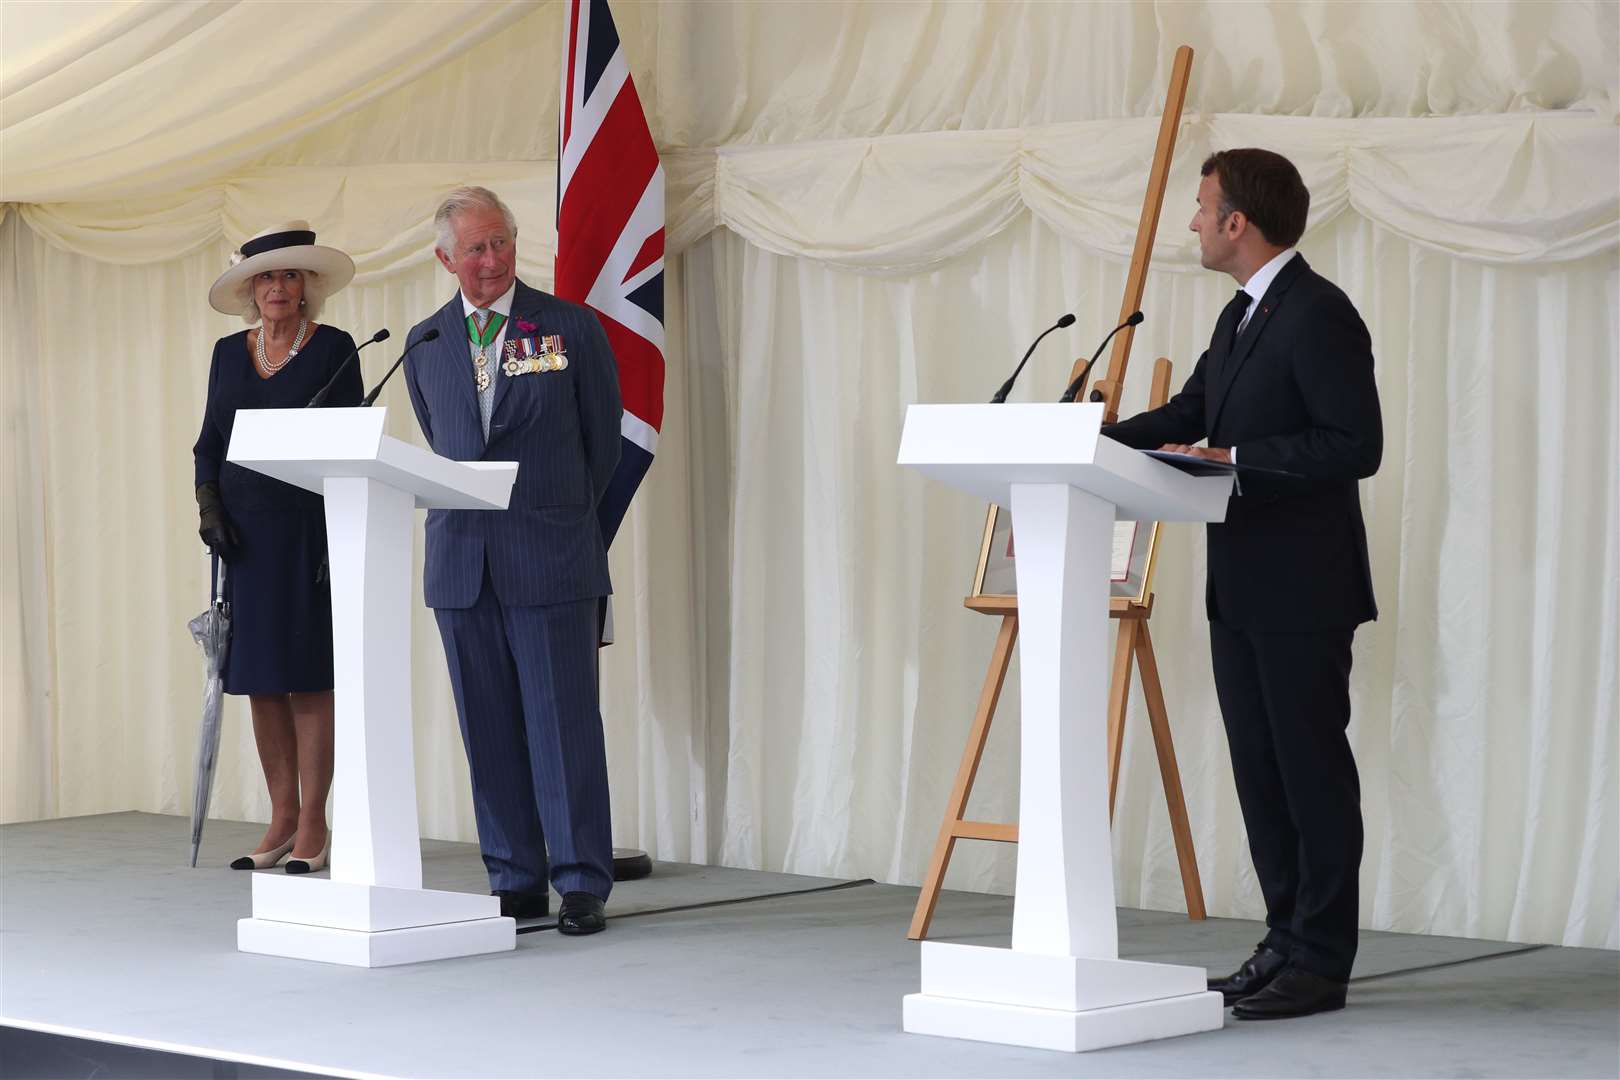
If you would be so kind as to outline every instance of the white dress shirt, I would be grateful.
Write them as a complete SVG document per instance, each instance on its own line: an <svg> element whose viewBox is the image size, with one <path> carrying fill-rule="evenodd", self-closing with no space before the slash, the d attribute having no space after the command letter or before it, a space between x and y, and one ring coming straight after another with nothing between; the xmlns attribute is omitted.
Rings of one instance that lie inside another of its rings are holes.
<svg viewBox="0 0 1620 1080"><path fill-rule="evenodd" d="M1296 256L1297 250L1292 247L1279 253L1260 268L1243 284L1242 290L1250 296L1250 304L1239 324L1235 334L1240 335L1246 327L1268 288L1288 262Z"/></svg>

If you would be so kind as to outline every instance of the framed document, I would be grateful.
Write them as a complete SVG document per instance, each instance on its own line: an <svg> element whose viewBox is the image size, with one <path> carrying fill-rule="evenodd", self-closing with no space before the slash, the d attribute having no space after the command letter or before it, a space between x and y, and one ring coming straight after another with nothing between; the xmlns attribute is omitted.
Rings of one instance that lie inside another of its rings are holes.
<svg viewBox="0 0 1620 1080"><path fill-rule="evenodd" d="M977 567L968 600L971 608L974 601L984 600L984 606L1000 608L1016 603L1015 542L1011 525L1011 515L993 503L988 509ZM1150 593L1159 528L1159 522L1119 521L1115 525L1113 554L1110 577L1110 597L1133 604L1145 604Z"/></svg>

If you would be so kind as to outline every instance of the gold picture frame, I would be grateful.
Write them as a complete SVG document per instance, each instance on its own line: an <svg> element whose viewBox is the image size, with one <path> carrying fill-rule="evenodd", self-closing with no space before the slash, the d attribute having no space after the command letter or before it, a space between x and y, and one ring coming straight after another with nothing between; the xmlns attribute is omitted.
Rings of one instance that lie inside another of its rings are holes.
<svg viewBox="0 0 1620 1080"><path fill-rule="evenodd" d="M973 583L965 604L972 609L989 612L1016 610L1015 552L1009 514L995 503L988 507ZM1116 576L1110 580L1110 599L1116 605L1145 606L1151 593L1160 529L1160 522L1118 521L1115 526ZM1123 561L1118 557L1123 548Z"/></svg>

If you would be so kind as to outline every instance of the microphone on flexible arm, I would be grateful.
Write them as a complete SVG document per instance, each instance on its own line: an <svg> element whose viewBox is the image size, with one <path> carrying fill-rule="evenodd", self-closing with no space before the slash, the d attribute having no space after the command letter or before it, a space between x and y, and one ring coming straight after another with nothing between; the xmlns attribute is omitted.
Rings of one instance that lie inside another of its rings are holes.
<svg viewBox="0 0 1620 1080"><path fill-rule="evenodd" d="M1059 400L1060 404L1073 402L1084 385L1089 374L1109 341L1124 328L1138 326L1144 319L1143 313L1139 310L1132 313L1129 317L1106 336L1077 378L1073 380Z"/></svg>
<svg viewBox="0 0 1620 1080"><path fill-rule="evenodd" d="M1076 321L1073 313L1066 313L1053 325L1039 335L1028 349L1011 375L991 399L991 403L996 404L1004 403L1023 367L1041 340L1046 336L1056 330L1070 326Z"/></svg>
<svg viewBox="0 0 1620 1080"><path fill-rule="evenodd" d="M361 407L370 407L379 395L384 386L412 350L423 343L435 340L440 336L439 330L435 328L425 332L422 337L409 345L384 376L365 397L361 403Z"/></svg>
<svg viewBox="0 0 1620 1080"><path fill-rule="evenodd" d="M307 403L306 408L316 408L322 406L349 363L354 360L362 349L371 344L387 340L390 336L390 332L385 328L377 331L372 337L355 348L338 367L329 381Z"/></svg>

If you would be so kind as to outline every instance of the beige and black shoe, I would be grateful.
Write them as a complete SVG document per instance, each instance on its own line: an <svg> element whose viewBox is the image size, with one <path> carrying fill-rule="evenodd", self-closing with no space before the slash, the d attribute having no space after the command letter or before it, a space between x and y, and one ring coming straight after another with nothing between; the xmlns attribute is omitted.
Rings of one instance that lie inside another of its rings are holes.
<svg viewBox="0 0 1620 1080"><path fill-rule="evenodd" d="M295 839L289 837L285 843L267 851L245 855L237 858L230 863L229 867L234 870L261 870L273 868L291 853Z"/></svg>
<svg viewBox="0 0 1620 1080"><path fill-rule="evenodd" d="M306 874L321 870L327 866L331 843L331 835L329 831L321 852L312 858L306 859L289 859L284 871L289 874Z"/></svg>

